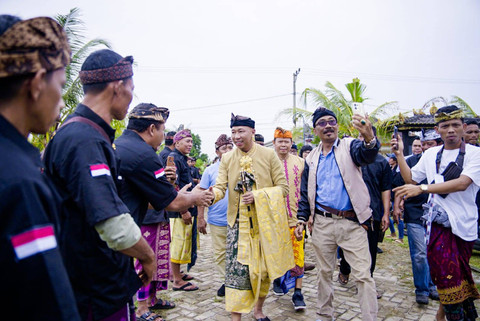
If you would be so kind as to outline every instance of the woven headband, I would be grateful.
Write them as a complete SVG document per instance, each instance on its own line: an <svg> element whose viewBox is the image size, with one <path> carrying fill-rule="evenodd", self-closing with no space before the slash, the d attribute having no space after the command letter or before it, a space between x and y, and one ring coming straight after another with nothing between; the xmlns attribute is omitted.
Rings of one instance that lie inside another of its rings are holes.
<svg viewBox="0 0 480 321"><path fill-rule="evenodd" d="M463 110L459 109L457 110L455 110L449 113L442 112L438 113L438 112L434 115L434 119L435 123L437 123L454 119L461 119L465 117Z"/></svg>
<svg viewBox="0 0 480 321"><path fill-rule="evenodd" d="M17 22L4 32L0 37L0 78L21 75L25 75L35 73L43 68L48 71L52 71L64 67L70 63L71 52L65 31L55 20L47 17L39 17L31 19Z"/></svg>
<svg viewBox="0 0 480 321"><path fill-rule="evenodd" d="M124 79L129 78L133 76L133 67L132 69L133 58L132 56L128 56L117 62L117 63L110 67L100 69L88 70L84 70L79 72L81 83L84 85L100 83L105 83Z"/></svg>

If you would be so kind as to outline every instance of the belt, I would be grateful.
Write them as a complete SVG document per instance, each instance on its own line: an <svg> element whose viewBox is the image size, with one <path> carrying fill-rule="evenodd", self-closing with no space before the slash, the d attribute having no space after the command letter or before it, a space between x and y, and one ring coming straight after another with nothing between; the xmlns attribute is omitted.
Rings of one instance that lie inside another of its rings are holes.
<svg viewBox="0 0 480 321"><path fill-rule="evenodd" d="M319 204L322 208L326 209L328 211L323 211L317 208L315 208L315 213L323 216L331 218L332 214L343 218L356 220L357 218L355 213L353 210L343 211Z"/></svg>

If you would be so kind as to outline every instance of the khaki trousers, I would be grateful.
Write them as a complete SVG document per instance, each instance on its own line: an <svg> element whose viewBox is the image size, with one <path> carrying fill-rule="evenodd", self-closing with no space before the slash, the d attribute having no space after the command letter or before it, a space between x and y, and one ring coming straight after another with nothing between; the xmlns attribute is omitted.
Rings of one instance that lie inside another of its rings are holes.
<svg viewBox="0 0 480 321"><path fill-rule="evenodd" d="M336 261L337 246L340 246L343 250L346 260L350 263L351 269L351 274L356 283L358 290L358 298L362 315L362 320L367 321L372 321L376 320L378 307L377 306L376 289L374 281L370 274L371 261L367 236L367 232L359 224L349 220L340 218L334 214L331 219L315 213L315 218L312 236L312 241L315 251L317 262L317 277L318 287L317 302L318 312L321 320L333 320L334 313L333 302L333 283L332 279Z"/></svg>
<svg viewBox="0 0 480 321"><path fill-rule="evenodd" d="M210 224L210 229L212 245L214 252L213 254L217 269L223 280L225 277L225 260L226 246L227 230L227 226L218 226Z"/></svg>

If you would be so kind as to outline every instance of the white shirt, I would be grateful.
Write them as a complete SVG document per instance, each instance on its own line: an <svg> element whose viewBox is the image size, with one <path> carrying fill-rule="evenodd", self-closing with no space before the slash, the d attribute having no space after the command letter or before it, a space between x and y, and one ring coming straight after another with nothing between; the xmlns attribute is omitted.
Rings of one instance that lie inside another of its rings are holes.
<svg viewBox="0 0 480 321"><path fill-rule="evenodd" d="M478 214L475 202L476 195L480 187L480 148L466 143L466 151L464 159L463 170L461 174L469 177L473 182L465 191L461 191L449 194L445 199L436 193L434 196L434 203L437 204L447 212L452 229L453 234L467 241L472 241L477 239L477 218ZM411 169L413 181L420 182L426 178L430 184L435 178L436 170L436 157L438 152L442 146L438 146L430 148L426 151L415 166ZM439 171L440 175L449 163L456 160L459 153L459 149L453 150L444 150L442 156Z"/></svg>

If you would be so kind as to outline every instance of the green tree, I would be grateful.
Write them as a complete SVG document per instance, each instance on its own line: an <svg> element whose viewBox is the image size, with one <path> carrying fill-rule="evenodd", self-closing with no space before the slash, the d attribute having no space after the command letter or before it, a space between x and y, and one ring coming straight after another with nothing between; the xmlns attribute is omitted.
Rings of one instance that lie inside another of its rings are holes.
<svg viewBox="0 0 480 321"><path fill-rule="evenodd" d="M45 135L32 135L31 140L32 144L41 150L43 150L57 128L64 122L65 118L73 112L83 96L83 92L79 77L79 72L84 61L89 54L95 50L102 48L111 48L110 44L107 40L96 38L88 41L84 35L85 31L85 25L83 21L80 17L80 8L72 8L68 14L64 15L58 14L53 18L63 27L66 32L69 44L72 51L72 59L70 64L65 68L66 76L66 83L64 87L62 97L65 103L65 107L61 110L60 121L55 124ZM121 129L125 128L125 121L118 121L111 124L116 128Z"/></svg>

